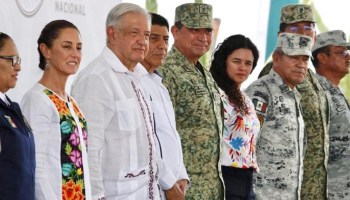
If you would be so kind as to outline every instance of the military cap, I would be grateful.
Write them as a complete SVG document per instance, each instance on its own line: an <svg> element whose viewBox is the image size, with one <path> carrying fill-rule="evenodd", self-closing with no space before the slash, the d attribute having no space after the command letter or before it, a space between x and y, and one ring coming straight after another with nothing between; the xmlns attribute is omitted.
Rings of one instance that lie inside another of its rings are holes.
<svg viewBox="0 0 350 200"><path fill-rule="evenodd" d="M316 51L316 50L330 45L335 46L344 46L348 48L349 50L350 46L350 44L348 41L347 43L346 35L343 31L339 30L332 30L334 31L330 31L318 34L316 38L316 41L312 49L312 52Z"/></svg>
<svg viewBox="0 0 350 200"><path fill-rule="evenodd" d="M312 57L311 56L311 50L313 43L313 41L311 37L303 35L291 33L281 33L278 37L277 42L276 49L280 49L284 52L283 53L289 56L304 55Z"/></svg>
<svg viewBox="0 0 350 200"><path fill-rule="evenodd" d="M281 10L281 14L280 23L284 23L289 24L297 22L304 21L315 22L314 18L313 17L313 13L311 7L312 6L301 4L296 4L294 5L288 5L282 8Z"/></svg>
<svg viewBox="0 0 350 200"><path fill-rule="evenodd" d="M213 27L212 22L212 6L207 4L199 3L186 3L188 4L183 4L177 7L176 6L175 17L175 23L177 22L181 22L182 24L188 28L211 28Z"/></svg>

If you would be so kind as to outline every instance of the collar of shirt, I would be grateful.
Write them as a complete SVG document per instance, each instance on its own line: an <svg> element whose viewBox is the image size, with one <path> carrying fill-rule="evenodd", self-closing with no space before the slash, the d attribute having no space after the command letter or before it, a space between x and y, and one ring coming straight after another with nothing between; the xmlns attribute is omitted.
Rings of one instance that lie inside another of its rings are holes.
<svg viewBox="0 0 350 200"><path fill-rule="evenodd" d="M7 99L5 94L1 92L0 93L0 97L2 100L3 101L8 105L9 105L9 103Z"/></svg>
<svg viewBox="0 0 350 200"><path fill-rule="evenodd" d="M129 71L123 64L118 57L114 54L112 50L107 47L105 47L105 48L103 51L103 56L108 64L110 65L115 72L121 73L125 73L129 75L134 77L134 78L138 79L144 75L148 75L148 71L139 63L136 65L133 72Z"/></svg>
<svg viewBox="0 0 350 200"><path fill-rule="evenodd" d="M162 77L158 74L159 73L155 71L155 73L151 74L150 75L153 80L159 85L162 83Z"/></svg>
<svg viewBox="0 0 350 200"><path fill-rule="evenodd" d="M190 72L197 71L198 68L197 68L195 64L194 64L189 60L182 54L181 53L175 46L172 46L171 53L173 57L176 61L178 63L184 68L186 72ZM198 61L197 60L197 64L201 65L202 64Z"/></svg>

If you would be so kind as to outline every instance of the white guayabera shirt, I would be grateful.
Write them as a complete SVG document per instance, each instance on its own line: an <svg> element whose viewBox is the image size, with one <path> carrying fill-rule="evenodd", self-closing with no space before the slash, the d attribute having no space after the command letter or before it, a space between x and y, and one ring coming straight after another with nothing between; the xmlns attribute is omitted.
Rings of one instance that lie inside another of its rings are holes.
<svg viewBox="0 0 350 200"><path fill-rule="evenodd" d="M153 132L153 128L152 111L140 89L140 78L148 72L140 65L136 66L134 72L130 72L110 49L106 47L101 54L80 72L73 84L71 91L79 106L85 115L88 125L88 154L91 178L92 192L93 199L98 199L102 197L113 200L120 199L136 200L145 199L159 199L159 191L157 183L158 169L157 163L158 158L156 154Z"/></svg>

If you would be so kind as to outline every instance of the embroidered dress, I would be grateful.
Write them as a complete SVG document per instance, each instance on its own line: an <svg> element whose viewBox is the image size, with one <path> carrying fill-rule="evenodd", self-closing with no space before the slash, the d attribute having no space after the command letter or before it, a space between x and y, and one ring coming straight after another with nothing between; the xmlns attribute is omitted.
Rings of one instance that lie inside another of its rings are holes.
<svg viewBox="0 0 350 200"><path fill-rule="evenodd" d="M86 150L87 138L86 121L73 99L69 97L68 103L59 97L59 96L48 89L44 89L44 93L49 97L56 107L59 114L60 119L61 141L61 158L62 180L62 200L69 199L85 199L84 169L82 151ZM81 143L83 137L84 143Z"/></svg>
<svg viewBox="0 0 350 200"><path fill-rule="evenodd" d="M227 95L222 91L220 91L223 104L224 108L224 125L222 147L221 160L221 164L225 166L231 166L237 168L253 168L257 170L256 156L255 149L256 140L258 133L260 129L260 123L258 119L255 111L254 106L249 98L243 91L242 93L244 96L245 102L248 107L248 114L242 114L228 99Z"/></svg>

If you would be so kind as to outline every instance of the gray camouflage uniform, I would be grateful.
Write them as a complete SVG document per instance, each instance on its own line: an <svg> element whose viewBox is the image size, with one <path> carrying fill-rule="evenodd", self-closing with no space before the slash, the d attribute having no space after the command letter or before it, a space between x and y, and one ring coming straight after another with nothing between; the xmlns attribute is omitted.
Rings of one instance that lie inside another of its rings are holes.
<svg viewBox="0 0 350 200"><path fill-rule="evenodd" d="M304 173L302 185L301 198L306 200L311 199L315 199L319 200L326 199L327 193L327 168L329 140L328 132L329 116L329 107L325 92L318 81L314 72L309 68L305 80L296 87L298 91L302 96L301 101L302 113L305 124L305 137L308 145L305 147L304 166ZM270 71L272 67L272 62L267 64L271 66Z"/></svg>
<svg viewBox="0 0 350 200"><path fill-rule="evenodd" d="M256 195L256 199L275 199L279 197L282 199L292 199L290 200L300 199L300 190L303 172L304 125L299 104L301 97L299 93L296 89L292 90L286 85L278 74L272 69L269 74L252 83L245 91L252 100L259 118L263 125L259 134L257 145L257 161L259 165L260 171L256 176L254 186L254 190Z"/></svg>
<svg viewBox="0 0 350 200"><path fill-rule="evenodd" d="M350 44L347 40L346 34L340 30L333 30L318 34L312 50L315 58L314 62L316 70L319 74L317 74L317 78L326 92L330 108L329 144L328 176L328 195L329 199L350 199L350 171L349 173L350 165L350 108L349 104L341 91L337 86L333 85L326 77L334 78L332 73L337 74L340 72L335 69L331 71L329 70L334 68L326 62L321 65L318 60L318 53L329 51L326 47L333 46L347 47L347 49L350 49ZM343 57L348 58L348 54ZM328 69L325 71L321 69Z"/></svg>
<svg viewBox="0 0 350 200"><path fill-rule="evenodd" d="M329 150L328 173L328 195L329 199L350 199L350 130L350 108L349 104L343 94L338 87L334 86L324 77L320 75L316 75L318 79L326 91L330 104L331 113L330 118L331 123L329 129Z"/></svg>
<svg viewBox="0 0 350 200"><path fill-rule="evenodd" d="M223 121L222 112L222 107L218 89L210 73L198 62L197 67L192 63L173 46L167 56L164 64L159 70L163 77L163 82L169 91L170 96L175 110L177 129L180 135L183 149L184 162L192 183L186 194L186 199L201 200L219 200L224 198L223 194L223 185L219 175L218 166L220 151L220 138L222 134Z"/></svg>
<svg viewBox="0 0 350 200"><path fill-rule="evenodd" d="M313 199L321 200L327 198L327 168L329 139L328 136L329 112L329 107L325 92L318 81L314 72L309 68L307 75L304 81L297 85L297 89L302 96L301 103L303 118L305 122L305 137L307 141L307 145L305 149L304 166L304 174L301 193L301 198L306 200ZM302 21L307 21L315 23L312 12L311 6L300 4L285 5L281 10L281 18L279 22L289 24L296 23ZM259 78L269 73L272 67L272 62L268 62L259 74Z"/></svg>

